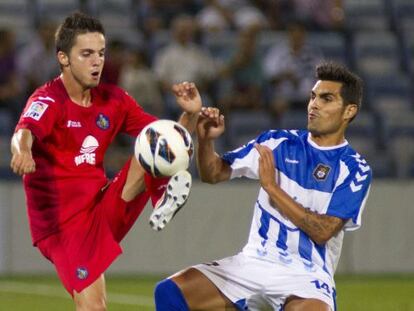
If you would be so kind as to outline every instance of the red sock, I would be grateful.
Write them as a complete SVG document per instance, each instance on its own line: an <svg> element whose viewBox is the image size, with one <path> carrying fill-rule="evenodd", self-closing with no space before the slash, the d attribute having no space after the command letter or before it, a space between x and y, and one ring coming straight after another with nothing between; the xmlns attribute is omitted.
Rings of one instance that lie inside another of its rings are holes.
<svg viewBox="0 0 414 311"><path fill-rule="evenodd" d="M165 191L170 177L164 177L156 178L151 175L145 172L144 179L146 186L150 193L151 201L153 206L156 206L155 205L161 197Z"/></svg>

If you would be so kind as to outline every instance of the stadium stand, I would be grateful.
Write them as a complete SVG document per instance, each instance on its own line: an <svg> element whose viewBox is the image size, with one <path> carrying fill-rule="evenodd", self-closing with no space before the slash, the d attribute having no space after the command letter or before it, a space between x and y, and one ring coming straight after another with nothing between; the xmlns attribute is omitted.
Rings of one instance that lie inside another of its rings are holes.
<svg viewBox="0 0 414 311"><path fill-rule="evenodd" d="M365 95L362 113L354 120L349 130L349 141L371 162L375 177L387 177L414 178L413 156L414 136L414 38L414 2L410 0L343 0L343 26L325 30L316 29L309 25L307 41L322 51L324 58L341 62L349 66L361 75L365 82ZM0 28L10 29L14 32L16 39L16 52L19 52L33 34L40 20L47 18L57 22L73 10L84 10L99 17L106 27L108 40L121 40L127 47L138 48L146 53L151 66L156 53L171 42L170 24L173 17L181 13L195 16L202 10L204 3L199 0L178 1L168 5L162 1L153 1L153 7L147 1L125 0L1 0L0 5ZM228 123L226 137L220 142L219 151L224 151L254 137L264 128L306 128L306 112L289 111L280 119L275 119L267 110L269 98L268 82L263 85L264 90L265 104L262 110L230 111L226 118ZM237 47L238 30L235 24L229 21L230 28L219 32L203 32L199 30L196 40L202 48L207 49L219 64L228 61ZM272 21L267 24L276 26L262 28L259 34L257 44L259 55L265 55L271 45L286 43L286 31L285 26L289 21ZM6 110L0 108L0 142L8 151L8 143L12 126ZM216 86L222 82L222 78L218 76L213 86L209 91L210 105L214 105L220 89ZM8 158L5 156L0 159L0 177L9 177ZM294 18L293 14L285 13L284 18ZM266 18L275 18L276 14L265 14ZM263 10L263 5L257 7Z"/></svg>

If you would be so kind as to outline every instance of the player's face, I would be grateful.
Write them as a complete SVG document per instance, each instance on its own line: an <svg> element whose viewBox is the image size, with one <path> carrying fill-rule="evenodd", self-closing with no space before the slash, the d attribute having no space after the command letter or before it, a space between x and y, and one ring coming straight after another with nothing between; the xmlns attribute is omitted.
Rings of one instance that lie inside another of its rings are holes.
<svg viewBox="0 0 414 311"><path fill-rule="evenodd" d="M96 32L81 34L77 36L75 45L72 48L69 55L69 69L73 77L83 88L87 89L92 88L98 85L100 80L101 75L104 64L105 42L105 38L103 34Z"/></svg>
<svg viewBox="0 0 414 311"><path fill-rule="evenodd" d="M318 136L338 133L340 129L344 127L344 115L345 107L340 93L342 85L340 82L326 81L319 80L312 89L311 96L308 106L308 129L313 135Z"/></svg>

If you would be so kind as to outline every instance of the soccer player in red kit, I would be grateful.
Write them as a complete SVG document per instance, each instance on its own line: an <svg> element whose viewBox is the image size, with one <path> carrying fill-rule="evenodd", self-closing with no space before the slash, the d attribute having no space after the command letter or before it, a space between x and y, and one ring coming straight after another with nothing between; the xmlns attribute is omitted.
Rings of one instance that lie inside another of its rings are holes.
<svg viewBox="0 0 414 311"><path fill-rule="evenodd" d="M29 99L17 125L11 144L12 156L11 167L15 173L22 175L26 194L29 220L33 243L47 259L53 263L64 286L73 297L77 310L106 310L106 294L104 272L122 251L119 244L133 224L150 198L158 210L175 211L184 204L189 192L191 177L187 171L180 172L169 181L165 179L156 179L146 174L133 155L114 179L110 181L106 177L103 166L105 151L118 133L123 132L136 137L144 127L157 118L148 114L123 90L113 85L99 84L104 63L105 39L103 27L99 21L81 13L75 13L65 19L56 32L56 46L57 58L61 68L61 75L37 89ZM201 109L201 99L194 84L185 82L173 86L173 91L183 112L179 122L192 133ZM169 199L160 200L163 194L170 199L172 194L184 198L179 202ZM172 215L165 215L162 226L171 219Z"/></svg>

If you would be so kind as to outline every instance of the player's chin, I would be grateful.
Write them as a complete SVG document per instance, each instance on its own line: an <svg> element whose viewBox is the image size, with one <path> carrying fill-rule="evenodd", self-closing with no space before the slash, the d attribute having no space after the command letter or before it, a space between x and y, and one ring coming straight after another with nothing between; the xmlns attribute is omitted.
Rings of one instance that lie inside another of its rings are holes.
<svg viewBox="0 0 414 311"><path fill-rule="evenodd" d="M308 123L307 128L307 129L311 134L315 135L319 135L320 133L320 131L314 126Z"/></svg>
<svg viewBox="0 0 414 311"><path fill-rule="evenodd" d="M98 85L100 81L101 80L95 80L97 81L93 80L95 81L90 81L86 84L86 88L93 88L97 86L98 86Z"/></svg>

